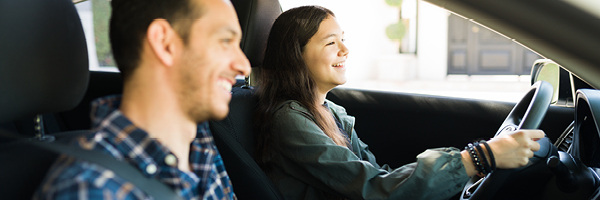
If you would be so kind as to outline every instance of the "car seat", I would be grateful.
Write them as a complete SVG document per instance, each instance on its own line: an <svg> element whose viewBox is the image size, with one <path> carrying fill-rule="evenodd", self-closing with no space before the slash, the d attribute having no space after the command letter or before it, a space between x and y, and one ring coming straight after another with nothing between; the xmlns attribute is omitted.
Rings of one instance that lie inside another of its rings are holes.
<svg viewBox="0 0 600 200"><path fill-rule="evenodd" d="M235 193L241 199L283 199L281 194L270 180L253 159L255 142L252 121L253 114L256 109L258 100L254 93L254 89L246 84L245 86L235 87L232 90L232 99L230 103L230 111L228 116L222 121L211 121L210 126L217 146L222 157L227 171L231 179ZM243 34L241 45L242 49L249 60L254 71L261 66L269 32L274 21L281 13L281 8L278 0L232 0L240 22Z"/></svg>
<svg viewBox="0 0 600 200"><path fill-rule="evenodd" d="M85 38L79 16L71 0L0 0L0 57L0 123L7 123L12 121L44 114L69 110L78 104L87 88L89 75L87 50ZM21 199L30 198L39 183L44 177L57 154L29 145L1 146L0 151L0 191L3 199ZM39 122L35 122L37 127L43 127L41 118ZM43 134L37 136L44 139ZM37 132L43 132L42 128Z"/></svg>

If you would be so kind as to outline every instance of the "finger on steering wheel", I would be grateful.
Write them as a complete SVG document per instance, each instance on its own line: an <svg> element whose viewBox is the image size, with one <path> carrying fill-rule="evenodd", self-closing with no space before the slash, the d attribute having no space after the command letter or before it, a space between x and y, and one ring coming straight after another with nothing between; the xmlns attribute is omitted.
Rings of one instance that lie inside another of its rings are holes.
<svg viewBox="0 0 600 200"><path fill-rule="evenodd" d="M541 147L539 143L535 141L533 141L533 140L529 142L529 146L532 151L538 151Z"/></svg>

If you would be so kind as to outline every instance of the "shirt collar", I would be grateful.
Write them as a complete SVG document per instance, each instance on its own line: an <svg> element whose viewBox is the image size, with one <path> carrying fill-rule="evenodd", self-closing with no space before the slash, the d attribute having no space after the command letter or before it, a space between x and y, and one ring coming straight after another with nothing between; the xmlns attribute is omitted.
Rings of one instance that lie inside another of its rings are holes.
<svg viewBox="0 0 600 200"><path fill-rule="evenodd" d="M165 159L168 155L172 154L169 149L158 141L149 137L148 133L142 129L136 126L118 109L121 104L121 96L117 95L113 95L98 99L92 102L92 108L91 112L92 118L92 124L95 129L98 130L93 139L97 141L104 141L111 145L102 145L104 148L118 152L121 156L136 166L150 178L159 174L162 166L166 166Z"/></svg>
<svg viewBox="0 0 600 200"><path fill-rule="evenodd" d="M110 95L112 96L108 96L96 99L95 100L91 102L91 110L90 115L92 122L92 126L93 128L97 128L99 127L101 122L105 119L112 113L120 107L121 101L121 95Z"/></svg>

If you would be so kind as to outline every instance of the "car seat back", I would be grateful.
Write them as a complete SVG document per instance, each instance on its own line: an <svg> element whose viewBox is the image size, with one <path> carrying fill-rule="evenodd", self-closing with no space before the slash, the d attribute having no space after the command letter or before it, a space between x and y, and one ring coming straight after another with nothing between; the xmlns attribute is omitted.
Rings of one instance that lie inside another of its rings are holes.
<svg viewBox="0 0 600 200"><path fill-rule="evenodd" d="M255 135L253 131L252 120L253 114L257 106L258 100L254 93L254 89L247 86L232 88L232 99L230 103L230 113L223 121L210 121L210 127L228 173L231 179L236 195L241 199L283 199L281 194L270 180L253 159L255 140ZM282 13L278 0L231 0L236 9L243 33L243 37L241 47L245 54L248 58L254 70L262 65L268 34L275 19Z"/></svg>
<svg viewBox="0 0 600 200"><path fill-rule="evenodd" d="M0 123L5 123L31 116L71 109L79 103L87 87L89 75L87 49L83 29L78 14L71 0L0 0L0 47ZM3 199L30 199L38 184L44 177L57 154L27 145L0 145L0 193Z"/></svg>
<svg viewBox="0 0 600 200"><path fill-rule="evenodd" d="M69 0L0 0L0 53L0 114L0 122L5 122L31 115L61 111L71 109L78 104L86 90L89 77L87 49L82 26L79 17L73 3Z"/></svg>
<svg viewBox="0 0 600 200"><path fill-rule="evenodd" d="M282 199L281 194L255 161L253 157L255 139L255 135L252 129L252 117L258 100L254 94L254 90L237 87L232 89L233 95L230 105L230 113L224 120L210 122L210 127L214 137L215 141L233 185L235 194L241 199Z"/></svg>

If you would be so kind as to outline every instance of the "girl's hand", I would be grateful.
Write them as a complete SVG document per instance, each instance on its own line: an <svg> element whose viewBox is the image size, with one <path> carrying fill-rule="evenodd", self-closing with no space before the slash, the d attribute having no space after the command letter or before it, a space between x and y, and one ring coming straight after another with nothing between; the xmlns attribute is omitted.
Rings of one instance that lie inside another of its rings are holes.
<svg viewBox="0 0 600 200"><path fill-rule="evenodd" d="M529 162L529 158L533 157L534 153L532 152L540 149L540 144L536 141L546 136L542 130L522 130L524 129L513 132L509 132L503 133L493 138L487 142L492 150L495 158L497 168L507 169L516 168L524 166ZM488 154L487 158L490 158Z"/></svg>

